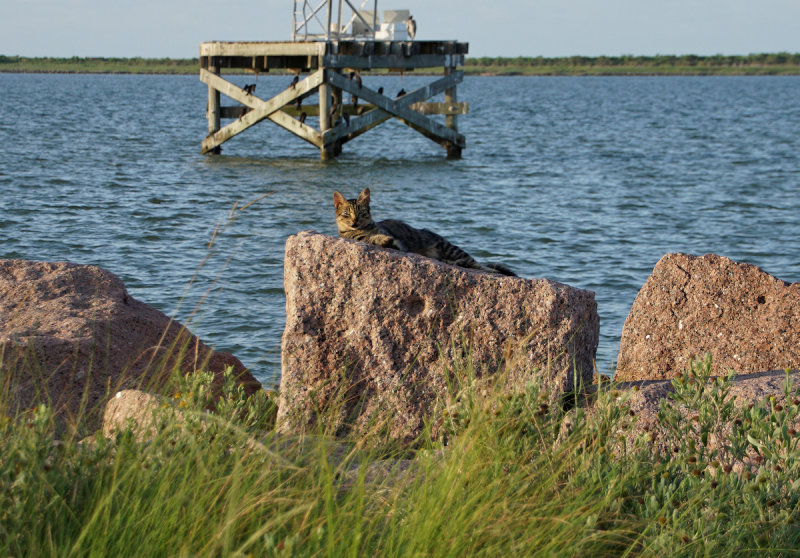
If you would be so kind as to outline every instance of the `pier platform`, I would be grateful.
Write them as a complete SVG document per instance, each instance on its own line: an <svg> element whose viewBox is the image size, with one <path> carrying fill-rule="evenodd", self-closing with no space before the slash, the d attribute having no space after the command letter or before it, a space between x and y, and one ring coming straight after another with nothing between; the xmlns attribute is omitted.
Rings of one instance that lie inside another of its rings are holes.
<svg viewBox="0 0 800 558"><path fill-rule="evenodd" d="M457 85L463 81L462 68L469 44L453 41L410 41L328 40L303 42L207 42L200 45L200 78L208 87L208 135L202 142L202 153L218 153L222 144L259 122L269 120L319 149L323 160L332 158L341 153L343 145L391 118L395 118L442 146L450 158L459 158L466 144L464 136L458 132L458 116L469 113L468 103L457 101ZM443 75L422 87L395 97L371 89L362 83L361 76L376 70L404 72L419 68L441 71ZM275 71L296 76L286 89L269 99L263 99L250 89L237 86L223 77L224 72L233 69L259 74ZM221 105L222 94L239 104L230 106ZM428 102L434 97L443 93L445 102ZM351 104L344 103L344 93L351 95ZM445 115L444 123L434 119L433 115ZM222 119L233 121L222 127Z"/></svg>

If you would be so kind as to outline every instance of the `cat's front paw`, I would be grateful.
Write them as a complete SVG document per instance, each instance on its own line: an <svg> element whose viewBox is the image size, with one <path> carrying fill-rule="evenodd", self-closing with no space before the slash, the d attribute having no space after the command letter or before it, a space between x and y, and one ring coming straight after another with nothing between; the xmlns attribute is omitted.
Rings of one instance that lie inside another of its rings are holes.
<svg viewBox="0 0 800 558"><path fill-rule="evenodd" d="M370 238L370 242L374 244L382 247L393 248L397 249L396 243L392 237L387 235L375 235Z"/></svg>

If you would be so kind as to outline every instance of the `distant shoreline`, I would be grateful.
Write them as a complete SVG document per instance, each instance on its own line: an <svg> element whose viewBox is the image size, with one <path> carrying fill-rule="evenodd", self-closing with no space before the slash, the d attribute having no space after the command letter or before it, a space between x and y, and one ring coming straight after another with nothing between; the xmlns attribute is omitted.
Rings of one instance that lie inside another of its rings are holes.
<svg viewBox="0 0 800 558"><path fill-rule="evenodd" d="M594 57L575 56L555 58L533 57L494 57L468 58L462 69L466 75L476 76L719 76L800 75L800 53L773 53L738 56L707 56L681 55ZM121 74L184 75L196 75L199 71L198 59L105 58L101 57L81 58L27 57L0 55L0 73ZM435 67L406 73L423 75L443 73ZM373 74L388 73L384 71L372 71ZM241 70L229 73L246 73Z"/></svg>

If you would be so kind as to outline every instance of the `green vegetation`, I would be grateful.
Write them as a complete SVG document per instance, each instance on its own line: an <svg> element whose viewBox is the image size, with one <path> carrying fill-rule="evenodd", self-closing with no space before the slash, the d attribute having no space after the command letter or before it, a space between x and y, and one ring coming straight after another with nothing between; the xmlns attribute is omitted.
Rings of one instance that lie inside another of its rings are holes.
<svg viewBox="0 0 800 558"><path fill-rule="evenodd" d="M83 58L79 57L63 58L48 57L36 58L0 55L0 72L39 73L49 73L136 74L197 74L199 66L197 59L174 59L166 58L156 59L134 58L107 58L99 57Z"/></svg>
<svg viewBox="0 0 800 558"><path fill-rule="evenodd" d="M778 53L776 54L753 54L745 56L703 56L687 55L679 56L669 55L649 56L591 57L577 56L557 58L529 57L505 58L468 58L464 70L469 74L559 75L795 75L800 74L800 54Z"/></svg>
<svg viewBox="0 0 800 558"><path fill-rule="evenodd" d="M796 75L800 74L800 53L771 53L729 56L723 55L706 56L684 55L597 57L576 56L555 58L533 57L495 57L467 58L464 71L472 75L488 74L493 75ZM100 57L84 58L35 58L0 55L0 72L77 73L139 73L162 74L197 74L199 65L197 59L184 59L104 58ZM432 69L424 69L419 73L431 73Z"/></svg>
<svg viewBox="0 0 800 558"><path fill-rule="evenodd" d="M450 406L436 411L449 442L423 435L413 449L372 446L370 437L335 439L320 433L302 438L275 434L273 400L263 395L247 400L229 379L221 394L211 391L208 373L178 379L155 414L158 427L146 433L130 428L90 441L56 438L53 414L44 404L9 416L7 388L0 395L0 476L0 556L140 555L202 556L606 556L789 555L800 549L799 438L794 429L800 415L800 402L787 384L785 406L769 400L739 411L724 400L732 378L711 379L708 360L674 381L674 397L663 402L660 417L667 434L657 440L648 433L629 435L634 420L621 392L602 388L593 407L553 404L535 381L524 392L508 395L475 389L467 367L459 372L461 385ZM715 449L708 439L729 430L729 445ZM749 454L753 464L742 471L731 467ZM205 411L211 401L216 411Z"/></svg>

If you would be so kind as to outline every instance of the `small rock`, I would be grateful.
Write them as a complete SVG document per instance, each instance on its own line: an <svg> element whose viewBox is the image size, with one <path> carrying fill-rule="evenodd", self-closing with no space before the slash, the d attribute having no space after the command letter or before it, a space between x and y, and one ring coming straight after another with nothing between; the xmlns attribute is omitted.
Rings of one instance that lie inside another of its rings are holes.
<svg viewBox="0 0 800 558"><path fill-rule="evenodd" d="M663 444L665 428L660 422L658 417L661 401L666 399L673 390L671 380L652 380L614 384L614 389L619 391L619 399L628 405L636 418L631 429L624 432L630 447L635 438L643 433L653 433L653 445ZM788 378L795 388L787 402L784 388L787 377L786 371L774 370L760 373L742 375L734 377L725 402L733 400L735 408L743 408L773 398L776 404L787 405L798 397L795 393L800 385L800 370L790 371ZM723 425L723 431L709 438L709 447L728 447L726 436L730 431L730 425ZM696 409L682 409L682 413L687 422L696 416ZM668 452L670 448L662 447L662 451Z"/></svg>
<svg viewBox="0 0 800 558"><path fill-rule="evenodd" d="M108 402L103 415L102 432L105 437L113 437L116 432L124 430L132 425L140 440L155 437L158 421L158 413L163 401L157 396L137 390L124 390L116 393ZM176 413L176 421L180 415Z"/></svg>

